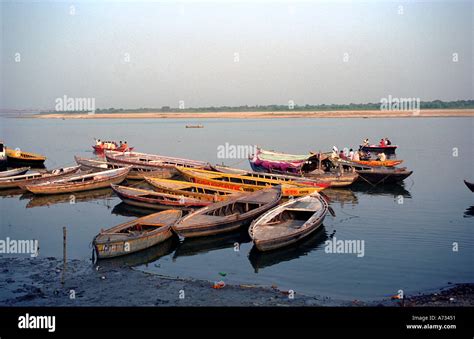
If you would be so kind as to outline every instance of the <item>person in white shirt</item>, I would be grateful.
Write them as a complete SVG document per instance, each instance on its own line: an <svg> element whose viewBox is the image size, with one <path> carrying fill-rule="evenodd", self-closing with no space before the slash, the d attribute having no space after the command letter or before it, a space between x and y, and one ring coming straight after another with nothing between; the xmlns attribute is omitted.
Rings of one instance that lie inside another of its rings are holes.
<svg viewBox="0 0 474 339"><path fill-rule="evenodd" d="M353 159L354 157L354 152L352 148L351 148L349 152L349 159L351 160L355 160Z"/></svg>

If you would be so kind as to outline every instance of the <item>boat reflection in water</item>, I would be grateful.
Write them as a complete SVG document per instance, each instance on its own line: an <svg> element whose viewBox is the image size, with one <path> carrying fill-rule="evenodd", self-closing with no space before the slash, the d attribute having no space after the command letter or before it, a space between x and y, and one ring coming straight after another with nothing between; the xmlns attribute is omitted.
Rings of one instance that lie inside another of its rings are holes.
<svg viewBox="0 0 474 339"><path fill-rule="evenodd" d="M464 213L464 217L467 218L474 217L474 205L469 207L468 207Z"/></svg>
<svg viewBox="0 0 474 339"><path fill-rule="evenodd" d="M403 196L403 198L411 199L412 197L409 191L405 188L403 184L390 184L378 185L374 186L368 183L362 182L358 182L351 186L351 190L354 192L358 192L363 193L370 195L391 196L398 198L399 196Z"/></svg>
<svg viewBox="0 0 474 339"><path fill-rule="evenodd" d="M141 251L132 253L127 255L104 259L97 260L97 262L95 262L95 266L99 266L104 269L110 269L124 267L132 267L144 265L147 265L155 261L164 256L171 254L175 249L179 241L177 237L173 236L165 241L154 246ZM96 257L95 257L94 250L92 256L94 262Z"/></svg>
<svg viewBox="0 0 474 339"><path fill-rule="evenodd" d="M307 255L311 252L319 247L324 246L324 242L329 238L323 224L323 226L313 234L291 246L290 246L267 252L260 252L253 246L248 257L250 262L256 274L261 269L279 264L279 263L294 260Z"/></svg>
<svg viewBox="0 0 474 339"><path fill-rule="evenodd" d="M7 189L0 189L0 198L8 198L23 194L26 191L20 188L9 188Z"/></svg>
<svg viewBox="0 0 474 339"><path fill-rule="evenodd" d="M68 203L73 204L79 202L86 202L95 201L100 199L104 199L106 200L113 197L113 192L111 188L104 188L100 189L73 193L69 193L54 195L37 195L26 193L19 199L30 199L25 208L29 208L49 206L57 204Z"/></svg>
<svg viewBox="0 0 474 339"><path fill-rule="evenodd" d="M141 217L158 212L152 210L129 205L123 202L121 202L118 204L113 208L111 213L117 215L128 217Z"/></svg>
<svg viewBox="0 0 474 339"><path fill-rule="evenodd" d="M358 204L358 198L351 189L347 188L328 188L321 192L320 192L333 207L336 203L343 207L347 204L354 205Z"/></svg>
<svg viewBox="0 0 474 339"><path fill-rule="evenodd" d="M232 248L237 244L247 243L251 241L247 229L243 228L241 229L243 230L206 237L186 238L180 242L173 256L173 262L179 257L193 256L197 254L202 254L214 251L228 248Z"/></svg>

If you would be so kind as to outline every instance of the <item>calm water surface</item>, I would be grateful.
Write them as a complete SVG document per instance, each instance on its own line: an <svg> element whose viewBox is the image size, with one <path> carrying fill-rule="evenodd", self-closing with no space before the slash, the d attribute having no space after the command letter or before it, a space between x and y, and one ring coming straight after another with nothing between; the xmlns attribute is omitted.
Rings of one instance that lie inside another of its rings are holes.
<svg viewBox="0 0 474 339"><path fill-rule="evenodd" d="M321 231L294 247L267 254L255 253L246 232L210 238L168 242L164 245L123 260L140 269L162 275L250 284L273 285L309 295L326 295L331 297L370 300L396 294L399 289L412 293L432 290L453 282L474 282L474 195L464 186L463 179L473 180L474 118L375 119L329 119L231 120L45 120L0 118L0 137L9 147L18 147L47 155L47 168L73 164L73 155L92 156L93 138L126 140L139 151L218 162L249 169L246 159L217 159L217 146L226 143L240 145L260 145L265 148L297 153L330 149L334 144L340 148L357 145L366 136L374 141L387 136L400 147L397 154L414 173L402 186L374 189L364 186L328 191L337 217L327 216ZM69 204L68 197L50 198L34 198L30 195L0 192L0 239L39 239L41 256L62 257L62 226L68 226L68 258L91 259L91 239L102 228L107 228L140 215L143 211L130 209L106 189L77 196L76 204ZM329 254L324 252L324 242L330 235L343 240L365 240L365 256L360 258L353 254ZM186 129L185 124L205 124L204 129ZM453 242L458 243L458 252L453 251ZM227 273L223 279L218 272Z"/></svg>

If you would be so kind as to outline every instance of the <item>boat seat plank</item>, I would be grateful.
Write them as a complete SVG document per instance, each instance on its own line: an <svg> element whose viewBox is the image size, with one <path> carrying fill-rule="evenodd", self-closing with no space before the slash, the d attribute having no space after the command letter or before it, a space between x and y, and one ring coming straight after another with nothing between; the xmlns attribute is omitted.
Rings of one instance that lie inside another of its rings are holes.
<svg viewBox="0 0 474 339"><path fill-rule="evenodd" d="M287 208L289 211L289 209L296 210L311 210L320 209L321 207L321 203L318 201L313 199L309 201L297 201L292 204L291 207Z"/></svg>

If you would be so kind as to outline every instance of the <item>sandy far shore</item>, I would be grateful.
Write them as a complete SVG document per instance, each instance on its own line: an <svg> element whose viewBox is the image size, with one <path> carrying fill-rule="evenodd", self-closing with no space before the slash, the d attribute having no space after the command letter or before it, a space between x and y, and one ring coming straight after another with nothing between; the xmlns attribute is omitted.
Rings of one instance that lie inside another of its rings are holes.
<svg viewBox="0 0 474 339"><path fill-rule="evenodd" d="M474 117L474 109L446 109L442 110L422 110L419 112L397 111L382 111L378 110L362 111L293 111L271 112L204 112L200 113L192 112L164 113L157 112L139 113L108 113L82 114L54 113L29 116L30 117L42 119L198 119L202 118L245 119L261 119L284 118L374 118L437 117Z"/></svg>

